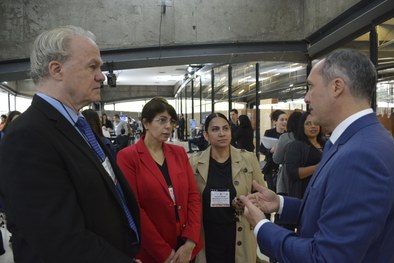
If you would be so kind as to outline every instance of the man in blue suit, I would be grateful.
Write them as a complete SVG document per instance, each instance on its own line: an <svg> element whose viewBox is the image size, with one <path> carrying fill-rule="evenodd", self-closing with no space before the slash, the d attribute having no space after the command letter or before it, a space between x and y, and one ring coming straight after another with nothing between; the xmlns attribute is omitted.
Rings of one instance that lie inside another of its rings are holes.
<svg viewBox="0 0 394 263"><path fill-rule="evenodd" d="M280 196L254 182L254 186L258 192L240 199L246 204L245 214L251 224L255 226L255 232L261 252L282 262L394 262L393 245L394 241L394 140L388 132L379 122L370 105L377 78L375 68L366 56L354 50L336 50L314 66L308 78L309 89L304 101L309 104L312 115L320 125L327 128L332 134L324 150L322 159L309 184L303 200ZM296 234L270 222L264 217L264 213L277 212L280 216L280 220L285 223L296 223L298 227Z"/></svg>

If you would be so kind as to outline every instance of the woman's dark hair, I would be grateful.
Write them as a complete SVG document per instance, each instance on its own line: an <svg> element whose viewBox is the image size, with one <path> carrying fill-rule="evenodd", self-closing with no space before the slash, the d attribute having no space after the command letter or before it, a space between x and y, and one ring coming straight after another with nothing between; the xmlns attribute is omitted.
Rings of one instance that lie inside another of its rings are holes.
<svg viewBox="0 0 394 263"><path fill-rule="evenodd" d="M162 97L153 97L149 102L145 104L142 110L141 117L142 122L146 121L147 122L149 123L153 121L154 117L158 114L167 111L173 120L178 121L178 117L175 110L172 105L170 105L166 99ZM143 133L145 133L145 128L143 124Z"/></svg>
<svg viewBox="0 0 394 263"><path fill-rule="evenodd" d="M297 133L299 121L302 114L302 112L296 111L294 111L289 117L287 123L287 132L293 132L295 136Z"/></svg>
<svg viewBox="0 0 394 263"><path fill-rule="evenodd" d="M251 122L248 116L246 115L241 115L238 117L239 123L239 127L243 127L246 128L251 127Z"/></svg>
<svg viewBox="0 0 394 263"><path fill-rule="evenodd" d="M21 115L21 112L17 111L11 111L9 112L4 125L2 130L5 134L5 132L12 121L13 121L15 117Z"/></svg>
<svg viewBox="0 0 394 263"><path fill-rule="evenodd" d="M93 131L99 135L99 136L104 137L102 130L101 125L100 119L98 113L91 109L88 109L81 112L84 117L91 127Z"/></svg>
<svg viewBox="0 0 394 263"><path fill-rule="evenodd" d="M287 114L283 111L281 110L276 110L272 112L270 116L272 122L273 121L278 121L279 116L283 114Z"/></svg>
<svg viewBox="0 0 394 263"><path fill-rule="evenodd" d="M207 132L208 130L209 124L212 120L213 118L218 117L223 118L229 125L229 122L225 115L224 115L221 113L212 113L210 114L206 117L204 130Z"/></svg>
<svg viewBox="0 0 394 263"><path fill-rule="evenodd" d="M296 136L296 139L299 140L303 141L309 144L311 144L308 138L305 133L304 128L304 124L307 118L310 114L310 111L303 112L299 120L298 125ZM319 125L320 129L319 133L317 136L317 140L320 145L324 146L325 142L324 137L324 135L322 131L322 127L320 126Z"/></svg>

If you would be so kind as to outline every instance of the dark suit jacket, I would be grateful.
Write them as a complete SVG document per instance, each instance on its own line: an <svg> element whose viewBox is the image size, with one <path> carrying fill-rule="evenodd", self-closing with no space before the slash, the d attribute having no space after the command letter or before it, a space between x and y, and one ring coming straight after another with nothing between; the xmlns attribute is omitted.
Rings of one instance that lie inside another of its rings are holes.
<svg viewBox="0 0 394 263"><path fill-rule="evenodd" d="M112 181L93 151L70 123L54 108L40 97L35 96L29 109L18 118L10 127L0 147L0 165L2 169L0 177L0 193L4 203L9 230L12 234L12 243L15 261L24 263L45 262L124 262L130 263L138 249L138 245L131 245L137 240L129 226ZM111 164L123 190L128 207L139 229L139 211L134 195L112 157L110 157ZM105 146L98 140L107 156L110 156Z"/></svg>
<svg viewBox="0 0 394 263"><path fill-rule="evenodd" d="M373 112L357 120L349 126L328 151L324 152L319 166L312 177L302 202L298 199L285 197L284 208L280 217L281 221L294 222L298 221L300 238L294 238L295 234L271 223L266 223L259 229L258 238L259 247L262 253L275 257L279 262L301 262L305 263L314 262L346 262L361 263L376 262L381 263L394 262L393 246L394 242L394 166L393 158L394 154L394 140L388 132L379 122Z"/></svg>

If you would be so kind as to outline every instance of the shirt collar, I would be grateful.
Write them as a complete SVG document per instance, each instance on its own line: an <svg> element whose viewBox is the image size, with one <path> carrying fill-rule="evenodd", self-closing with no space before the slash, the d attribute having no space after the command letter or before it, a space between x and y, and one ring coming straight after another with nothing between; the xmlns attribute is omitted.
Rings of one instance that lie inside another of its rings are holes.
<svg viewBox="0 0 394 263"><path fill-rule="evenodd" d="M370 108L358 112L350 116L341 122L333 131L330 137L330 140L334 145L337 140L348 127L354 122L358 119L368 114L373 113L373 110Z"/></svg>
<svg viewBox="0 0 394 263"><path fill-rule="evenodd" d="M58 100L43 93L39 92L39 93L35 94L40 97L46 101L62 114L70 123L74 126L78 119L78 117L79 115L74 112L71 108L66 105L65 105Z"/></svg>

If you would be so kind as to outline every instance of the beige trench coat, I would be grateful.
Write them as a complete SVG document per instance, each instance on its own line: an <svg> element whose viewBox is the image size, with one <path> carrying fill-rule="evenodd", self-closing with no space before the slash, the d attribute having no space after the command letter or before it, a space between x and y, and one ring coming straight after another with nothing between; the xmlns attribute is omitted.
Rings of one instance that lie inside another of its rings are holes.
<svg viewBox="0 0 394 263"><path fill-rule="evenodd" d="M254 153L234 148L230 145L231 149L232 173L233 183L237 193L237 198L241 195L246 195L252 192L252 180L256 180L260 185L265 185L264 181L257 158ZM256 251L257 247L256 240L253 231L254 230L243 215L238 218L240 219L236 226L236 240L235 263L256 263ZM190 162L192 166L200 193L204 192L207 180L211 146L203 152L190 157ZM197 256L196 263L206 263L205 252L204 247L201 252ZM204 229L202 235L204 238Z"/></svg>

